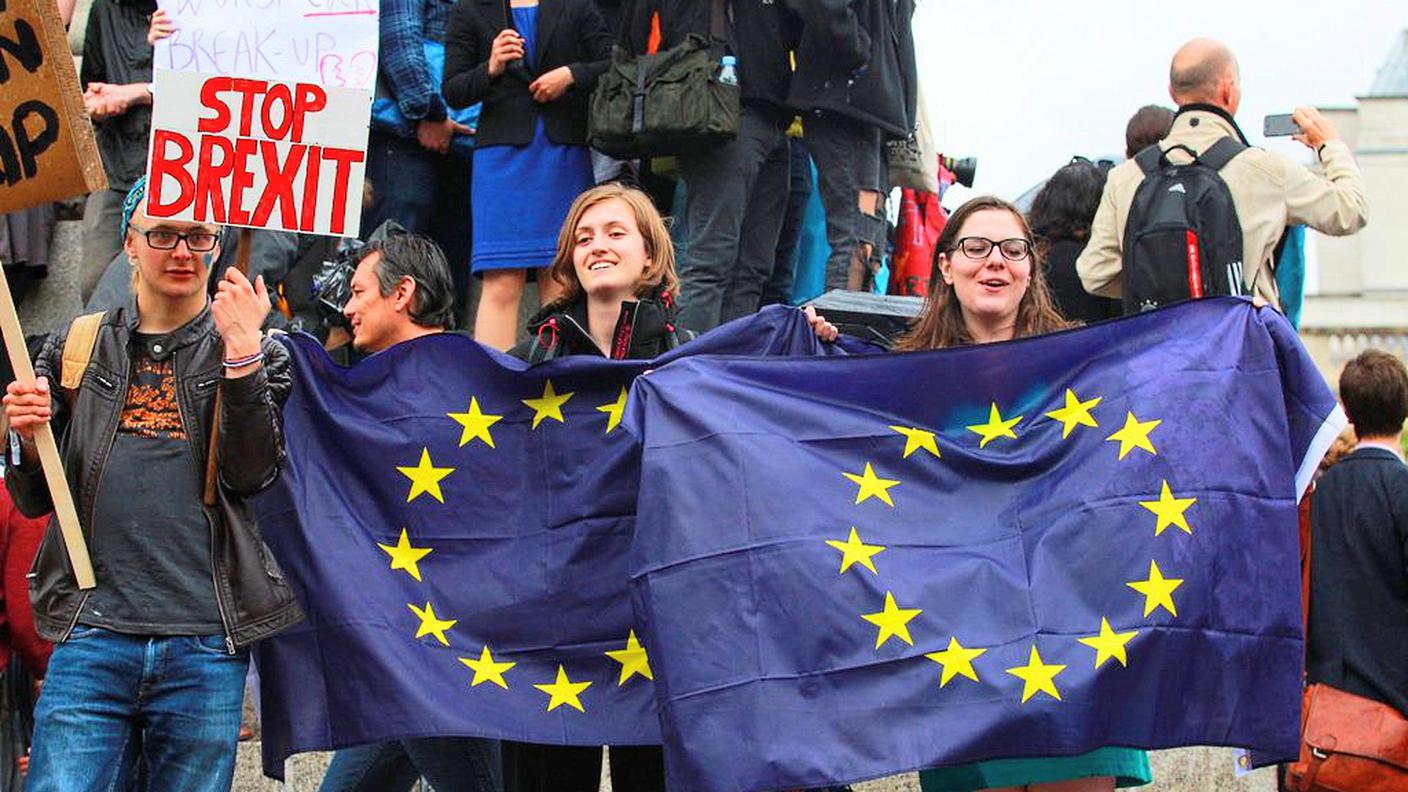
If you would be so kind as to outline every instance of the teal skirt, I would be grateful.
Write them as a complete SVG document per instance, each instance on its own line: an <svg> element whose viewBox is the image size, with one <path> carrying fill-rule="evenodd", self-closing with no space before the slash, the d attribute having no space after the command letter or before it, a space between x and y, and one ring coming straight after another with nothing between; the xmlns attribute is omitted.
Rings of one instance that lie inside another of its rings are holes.
<svg viewBox="0 0 1408 792"><path fill-rule="evenodd" d="M1152 777L1147 752L1137 749L1106 747L1079 756L1005 759L992 760L966 765L927 770L920 773L922 792L971 792L977 790L1072 780L1091 777L1114 776L1117 787L1135 787L1151 783Z"/></svg>

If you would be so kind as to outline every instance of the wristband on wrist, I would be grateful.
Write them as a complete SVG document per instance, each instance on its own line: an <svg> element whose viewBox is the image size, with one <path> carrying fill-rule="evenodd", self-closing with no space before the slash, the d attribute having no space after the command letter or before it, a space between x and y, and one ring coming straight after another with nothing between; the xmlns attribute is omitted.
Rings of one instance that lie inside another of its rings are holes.
<svg viewBox="0 0 1408 792"><path fill-rule="evenodd" d="M228 369L240 368L257 363L262 361L264 357L262 350L250 355L232 359L226 359L222 361L222 365Z"/></svg>

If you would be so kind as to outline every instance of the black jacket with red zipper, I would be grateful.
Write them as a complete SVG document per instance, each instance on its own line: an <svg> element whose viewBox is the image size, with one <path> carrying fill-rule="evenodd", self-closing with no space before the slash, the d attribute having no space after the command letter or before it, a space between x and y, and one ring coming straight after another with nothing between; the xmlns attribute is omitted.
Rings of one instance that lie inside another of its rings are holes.
<svg viewBox="0 0 1408 792"><path fill-rule="evenodd" d="M593 355L618 359L650 359L666 352L693 338L693 334L675 324L673 298L665 292L640 300L623 302L612 336L611 355L603 355L588 331L586 295L582 294L570 301L558 301L547 306L528 323L529 337L509 351L514 356L533 364L571 355Z"/></svg>

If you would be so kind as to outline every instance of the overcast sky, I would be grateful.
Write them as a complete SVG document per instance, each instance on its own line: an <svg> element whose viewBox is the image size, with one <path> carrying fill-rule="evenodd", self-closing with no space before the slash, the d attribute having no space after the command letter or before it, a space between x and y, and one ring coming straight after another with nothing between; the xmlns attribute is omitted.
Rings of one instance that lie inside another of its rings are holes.
<svg viewBox="0 0 1408 792"><path fill-rule="evenodd" d="M1408 0L1341 0L1313 5L1295 0L1183 0L1158 4L1108 0L920 0L914 23L921 87L941 152L979 158L975 190L1013 198L1079 153L1089 156L1122 153L1124 124L1135 109L1150 102L1168 105L1167 70L1172 52L1187 39L1206 34L1226 43L1240 60L1244 96L1237 120L1251 141L1307 161L1306 149L1286 138L1268 142L1261 135L1263 115L1290 111L1296 105L1353 106L1355 96L1366 92L1400 32L1408 27ZM957 191L944 202L951 207L962 201Z"/></svg>

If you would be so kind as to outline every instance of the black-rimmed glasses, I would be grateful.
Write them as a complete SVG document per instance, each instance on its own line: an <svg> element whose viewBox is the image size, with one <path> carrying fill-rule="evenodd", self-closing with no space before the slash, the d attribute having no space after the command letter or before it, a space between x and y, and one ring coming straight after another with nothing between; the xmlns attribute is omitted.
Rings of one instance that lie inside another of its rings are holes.
<svg viewBox="0 0 1408 792"><path fill-rule="evenodd" d="M1010 261L1019 261L1027 258L1032 253L1032 243L1024 238L1011 238L998 241L982 237L973 236L959 239L954 248L961 251L966 257L977 260L987 258L995 245L1004 258Z"/></svg>
<svg viewBox="0 0 1408 792"><path fill-rule="evenodd" d="M164 228L144 229L130 222L128 226L144 237L151 248L158 250L172 250L183 240L191 252L208 252L214 249L219 240L218 234L202 231L183 233Z"/></svg>

